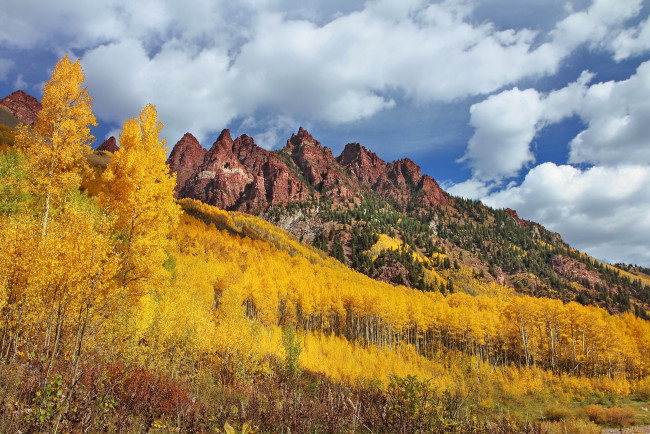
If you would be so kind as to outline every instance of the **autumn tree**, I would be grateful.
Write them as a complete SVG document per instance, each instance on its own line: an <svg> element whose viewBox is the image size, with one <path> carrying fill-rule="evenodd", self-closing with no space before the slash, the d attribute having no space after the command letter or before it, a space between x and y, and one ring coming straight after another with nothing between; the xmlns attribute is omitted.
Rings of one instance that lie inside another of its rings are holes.
<svg viewBox="0 0 650 434"><path fill-rule="evenodd" d="M88 167L84 156L90 151L90 144L94 139L90 132L90 126L96 126L96 120L92 112L92 99L89 95L86 87L81 87L85 77L79 61L72 63L67 55L56 64L50 79L43 88L42 109L33 128L22 124L16 137L16 147L27 156L33 191L43 198L42 225L42 236L46 234L48 221L52 205L61 199L66 191L79 186L83 169Z"/></svg>
<svg viewBox="0 0 650 434"><path fill-rule="evenodd" d="M155 107L150 104L141 111L138 119L134 118L125 121L120 138L121 149L115 153L104 174L106 185L105 192L100 195L100 200L115 216L115 230L119 239L117 248L122 262L119 278L123 287L139 288L148 281L156 281L169 275L163 266L168 254L170 243L169 235L178 223L180 211L173 198L173 191L175 184L175 175L170 173L165 161L167 152L165 141L158 138L163 125L158 119Z"/></svg>

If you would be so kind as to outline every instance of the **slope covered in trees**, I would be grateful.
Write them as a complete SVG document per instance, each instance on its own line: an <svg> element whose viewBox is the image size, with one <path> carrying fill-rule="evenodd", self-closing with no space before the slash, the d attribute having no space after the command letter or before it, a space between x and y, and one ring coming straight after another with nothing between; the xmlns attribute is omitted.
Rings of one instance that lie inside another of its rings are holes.
<svg viewBox="0 0 650 434"><path fill-rule="evenodd" d="M417 243L421 222L385 212L398 233L382 232L382 221L364 220L365 232L345 220L349 214L339 210L343 225L352 225L361 266L377 266L377 261L407 263L409 276L420 275L424 290L381 282L356 271L266 221L244 213L224 211L190 199L173 201L174 179L165 165L165 150L155 106L145 106L138 117L124 122L119 149L104 170L86 166L87 127L93 121L80 67L65 58L57 64L43 100L70 105L67 118L56 121L76 130L71 138L51 136L67 131L20 127L15 145L0 151L0 327L0 422L3 431L140 431L155 428L205 431L258 428L262 431L486 431L539 431L556 427L594 428L593 419L621 413L620 424L642 419L630 405L625 412L586 405L650 399L650 323L629 313L614 315L599 307L522 295L451 259L444 247ZM71 70L78 79L75 86L57 85L57 74ZM37 147L67 146L64 160L49 152L38 153ZM35 125L48 119L45 109ZM84 108L79 117L73 107Z"/></svg>
<svg viewBox="0 0 650 434"><path fill-rule="evenodd" d="M519 293L601 306L611 313L630 312L647 320L650 309L650 282L639 267L630 267L632 271L616 270L570 248L558 234L551 233L539 224L521 219L514 210L495 210L478 202L450 196L429 175L422 175L419 167L407 158L388 163L358 143L349 143L338 158L301 127L282 150L268 151L261 148L247 134L232 140L229 130L224 130L209 150L204 149L189 132L177 143L167 163L180 176L176 190L179 197L192 198L227 209L254 213L280 226L353 268L376 279L424 290L446 290L440 278L437 282L429 276L444 270L447 263L434 264L435 253L445 253L451 264L472 268L480 277L514 287ZM392 236L405 244L402 253L388 250L377 258L369 258L365 253L381 234ZM430 262L414 260L418 256L427 258Z"/></svg>

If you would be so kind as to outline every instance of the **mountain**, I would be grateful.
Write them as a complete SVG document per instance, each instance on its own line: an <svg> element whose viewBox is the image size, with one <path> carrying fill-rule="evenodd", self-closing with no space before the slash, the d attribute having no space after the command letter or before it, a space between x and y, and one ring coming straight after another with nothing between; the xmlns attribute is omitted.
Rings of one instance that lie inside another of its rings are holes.
<svg viewBox="0 0 650 434"><path fill-rule="evenodd" d="M208 152L204 152L194 137L187 133L174 147L167 161L171 169L178 174L178 196L198 199L223 209L259 212L278 205L328 198L336 205L351 202L358 203L367 195L374 191L387 200L407 203L416 199L425 207L448 206L451 199L439 186L435 180L427 175L422 176L420 168L408 158L386 163L375 154L357 143L348 144L340 156L335 158L328 147L324 147L301 126L297 134L293 134L281 151L268 151L256 145L253 138L243 135L232 141L229 130L224 130Z"/></svg>
<svg viewBox="0 0 650 434"><path fill-rule="evenodd" d="M646 403L650 397L650 323L631 314L611 315L601 308L561 302L573 297L586 304L599 302L588 291L622 299L607 306L612 311L632 302L638 310L647 269L601 263L565 245L559 236L520 218L514 210L494 210L476 202L448 196L408 158L388 164L355 143L339 159L301 128L282 151L262 151L248 135L233 140L225 130L210 150L203 149L193 136L186 134L165 163L155 136L135 134L134 145L114 154L100 151L89 154L92 171L76 166L62 173L82 181L52 203L46 233L38 211L46 192L30 183L52 171L37 152L22 157L4 145L0 153L0 318L4 326L0 351L3 404L0 408L0 432L86 432L176 431L277 432L600 432L599 425L649 425ZM211 199L229 201L232 209L250 209L259 215L221 209L190 198L174 201L172 195L195 191ZM546 297L515 296L513 286L521 292L535 290ZM178 190L168 175L170 168L180 176ZM106 162L119 178L102 176ZM267 220L283 224L301 237L293 236ZM35 143L47 148L48 137Z"/></svg>
<svg viewBox="0 0 650 434"><path fill-rule="evenodd" d="M469 280L476 279L510 285L520 293L602 306L613 313L630 311L645 318L650 310L650 276L639 268L625 270L601 262L571 248L558 234L548 231L541 224L521 219L515 210L494 210L477 201L454 197L445 192L431 176L423 173L409 157L388 163L359 143L349 143L337 157L302 127L288 139L282 150L268 151L256 145L253 138L243 135L233 140L229 130L224 130L209 150L204 149L189 132L175 145L167 161L172 171L177 173L176 197L196 199L225 210L242 211L258 215L288 231L303 241L315 245L347 265L375 279L429 291L469 291Z"/></svg>
<svg viewBox="0 0 650 434"><path fill-rule="evenodd" d="M0 100L0 105L8 108L15 118L16 118L21 122L29 125L33 125L37 118L38 114L42 108L40 101L34 97L25 93L23 90L18 90Z"/></svg>
<svg viewBox="0 0 650 434"><path fill-rule="evenodd" d="M103 142L102 143L99 147L97 147L96 151L105 152L116 153L119 149L119 148L116 142L116 138L113 136L111 136Z"/></svg>
<svg viewBox="0 0 650 434"><path fill-rule="evenodd" d="M188 133L175 145L166 163L177 176L176 196L180 198L193 198L226 210L242 211L258 215L288 231L305 242L311 243L352 268L376 279L421 289L445 292L468 291L470 279L506 284L525 294L600 306L612 313L629 311L646 319L650 310L650 269L622 264L606 264L570 247L560 237L537 223L521 219L515 210L494 210L479 202L450 196L408 157L388 163L359 143L348 143L338 157L301 127L279 151L268 151L256 145L253 138L245 135L232 139L229 130L224 130L209 150L204 149L195 137ZM37 99L20 90L0 100L9 128L17 122L33 123L41 106ZM89 162L104 168L111 156L89 155ZM117 148L114 138L110 138L97 149L112 152Z"/></svg>

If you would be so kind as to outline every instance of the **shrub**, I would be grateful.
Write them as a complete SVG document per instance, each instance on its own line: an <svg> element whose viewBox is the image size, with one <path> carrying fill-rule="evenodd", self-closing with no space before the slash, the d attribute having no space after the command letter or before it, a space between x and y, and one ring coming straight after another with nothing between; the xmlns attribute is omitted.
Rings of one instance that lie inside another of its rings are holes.
<svg viewBox="0 0 650 434"><path fill-rule="evenodd" d="M631 424L635 421L636 413L633 409L617 407L606 408L595 405L591 405L583 409L589 418L589 419L599 424L617 426L626 426Z"/></svg>
<svg viewBox="0 0 650 434"><path fill-rule="evenodd" d="M543 411L543 415L544 419L551 421L561 421L569 418L573 415L569 410L563 407L557 406L552 406L547 408Z"/></svg>

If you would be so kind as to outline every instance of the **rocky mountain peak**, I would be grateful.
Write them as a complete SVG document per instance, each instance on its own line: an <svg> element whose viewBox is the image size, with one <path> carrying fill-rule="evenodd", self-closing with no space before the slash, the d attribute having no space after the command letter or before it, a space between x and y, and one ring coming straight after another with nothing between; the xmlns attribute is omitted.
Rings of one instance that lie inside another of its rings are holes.
<svg viewBox="0 0 650 434"><path fill-rule="evenodd" d="M283 151L290 155L293 161L298 167L309 182L317 191L322 191L328 189L336 184L338 178L334 170L338 165L332 154L331 149L327 147L323 147L309 132L301 126L296 134L292 134L291 138L288 139Z"/></svg>
<svg viewBox="0 0 650 434"><path fill-rule="evenodd" d="M102 152L108 152L113 153L118 152L119 148L117 144L115 136L111 136L102 143L96 150Z"/></svg>
<svg viewBox="0 0 650 434"><path fill-rule="evenodd" d="M29 125L33 125L36 121L39 113L42 108L41 103L34 97L25 93L23 90L18 90L0 100L0 105L7 107L18 120Z"/></svg>
<svg viewBox="0 0 650 434"><path fill-rule="evenodd" d="M216 147L225 148L232 150L233 145L233 141L231 137L230 130L228 129L223 129L217 139L212 146L210 150L212 152Z"/></svg>
<svg viewBox="0 0 650 434"><path fill-rule="evenodd" d="M203 148L195 137L191 133L186 133L175 145L167 160L169 166L171 171L177 173L177 185L175 190L177 194L188 179L192 177L197 168L202 164L207 151Z"/></svg>
<svg viewBox="0 0 650 434"><path fill-rule="evenodd" d="M339 157L337 157L337 162L349 173L359 181L372 187L376 185L380 178L385 177L387 166L384 160L378 157L374 152L370 151L358 143L348 143Z"/></svg>
<svg viewBox="0 0 650 434"><path fill-rule="evenodd" d="M504 210L506 214L513 218L517 223L519 226L524 227L529 227L531 224L531 222L520 218L515 210L508 208Z"/></svg>
<svg viewBox="0 0 650 434"><path fill-rule="evenodd" d="M320 148L322 147L320 143L306 130L301 126L298 131L299 132L293 134L287 141L283 151L292 154L299 152L302 147L310 145Z"/></svg>
<svg viewBox="0 0 650 434"><path fill-rule="evenodd" d="M388 175L391 180L396 183L397 186L404 186L408 185L413 186L417 186L421 177L421 168L411 160L408 158L404 158L399 160L392 162L387 165Z"/></svg>
<svg viewBox="0 0 650 434"><path fill-rule="evenodd" d="M259 159L261 157L265 157L268 151L267 151L260 147L255 143L253 138L245 134L243 134L234 140L232 148L233 153L238 157L240 161L244 161L252 158L255 159Z"/></svg>

